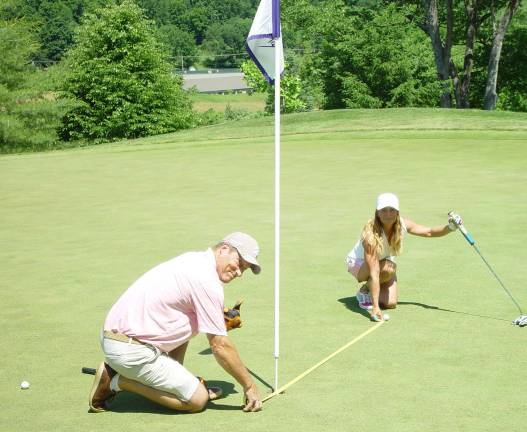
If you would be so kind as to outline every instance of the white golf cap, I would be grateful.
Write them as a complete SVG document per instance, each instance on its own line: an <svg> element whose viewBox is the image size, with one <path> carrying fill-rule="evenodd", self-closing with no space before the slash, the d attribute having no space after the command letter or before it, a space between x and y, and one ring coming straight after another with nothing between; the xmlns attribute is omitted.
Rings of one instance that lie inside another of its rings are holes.
<svg viewBox="0 0 527 432"><path fill-rule="evenodd" d="M391 207L399 211L399 201L396 195L392 193L382 193L377 197L377 201L376 210L380 210L387 207Z"/></svg>
<svg viewBox="0 0 527 432"><path fill-rule="evenodd" d="M258 262L257 259L259 252L259 247L257 242L254 238L247 234L240 232L236 232L228 235L221 241L233 247L237 250L241 257L251 265L251 269L254 274L259 274L261 270L261 267Z"/></svg>

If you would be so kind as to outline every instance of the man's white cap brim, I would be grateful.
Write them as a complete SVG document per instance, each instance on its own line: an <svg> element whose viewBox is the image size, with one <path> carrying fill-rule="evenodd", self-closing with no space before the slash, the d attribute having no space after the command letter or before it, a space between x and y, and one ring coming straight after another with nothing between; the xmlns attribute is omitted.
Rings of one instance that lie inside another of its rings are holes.
<svg viewBox="0 0 527 432"><path fill-rule="evenodd" d="M259 252L259 247L257 242L254 238L247 234L240 232L236 232L230 234L223 239L222 242L228 244L236 249L240 255L244 260L250 264L252 272L255 274L259 274L261 271L261 267L258 262L257 259Z"/></svg>

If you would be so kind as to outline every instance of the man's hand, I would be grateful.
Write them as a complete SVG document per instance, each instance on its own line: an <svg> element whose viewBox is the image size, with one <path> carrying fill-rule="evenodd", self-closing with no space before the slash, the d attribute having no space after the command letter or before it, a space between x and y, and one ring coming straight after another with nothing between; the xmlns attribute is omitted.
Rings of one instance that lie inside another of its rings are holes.
<svg viewBox="0 0 527 432"><path fill-rule="evenodd" d="M244 300L238 300L235 305L231 308L224 308L224 315L225 323L227 331L237 328L241 327L242 323L240 313L240 307Z"/></svg>
<svg viewBox="0 0 527 432"><path fill-rule="evenodd" d="M244 399L246 402L243 410L247 412L250 411L260 411L262 408L262 403L257 388L248 371L241 360L237 351L233 343L227 335L222 335L206 334L213 354L218 364L238 382L244 390Z"/></svg>
<svg viewBox="0 0 527 432"><path fill-rule="evenodd" d="M244 412L256 412L262 410L262 402L257 388L254 382L251 386L244 391L245 395L245 405L243 409Z"/></svg>

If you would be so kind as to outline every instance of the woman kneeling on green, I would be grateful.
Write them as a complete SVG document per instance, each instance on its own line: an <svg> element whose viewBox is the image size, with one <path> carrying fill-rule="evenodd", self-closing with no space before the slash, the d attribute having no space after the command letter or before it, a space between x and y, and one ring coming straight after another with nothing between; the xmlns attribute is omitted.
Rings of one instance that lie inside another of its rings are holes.
<svg viewBox="0 0 527 432"><path fill-rule="evenodd" d="M395 308L397 304L397 279L395 258L401 251L403 238L407 233L424 237L440 237L455 231L462 222L460 215L452 213L449 218L447 224L434 227L429 227L417 224L409 219L401 217L399 213L399 199L392 193L384 193L378 196L374 219L367 222L358 241L347 257L348 271L360 282L365 282L359 289L356 295L360 308L370 311L372 319L376 321L384 320L380 308Z"/></svg>

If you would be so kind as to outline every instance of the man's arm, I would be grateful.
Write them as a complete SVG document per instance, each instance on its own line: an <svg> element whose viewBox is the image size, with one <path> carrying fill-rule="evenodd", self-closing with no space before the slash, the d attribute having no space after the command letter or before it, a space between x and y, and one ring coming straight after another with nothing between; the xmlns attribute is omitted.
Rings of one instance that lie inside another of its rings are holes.
<svg viewBox="0 0 527 432"><path fill-rule="evenodd" d="M228 336L217 335L211 334L207 334L210 346L213 354L219 365L242 385L245 394L246 404L243 411L260 411L262 408L262 402L257 387L243 363L236 348Z"/></svg>

